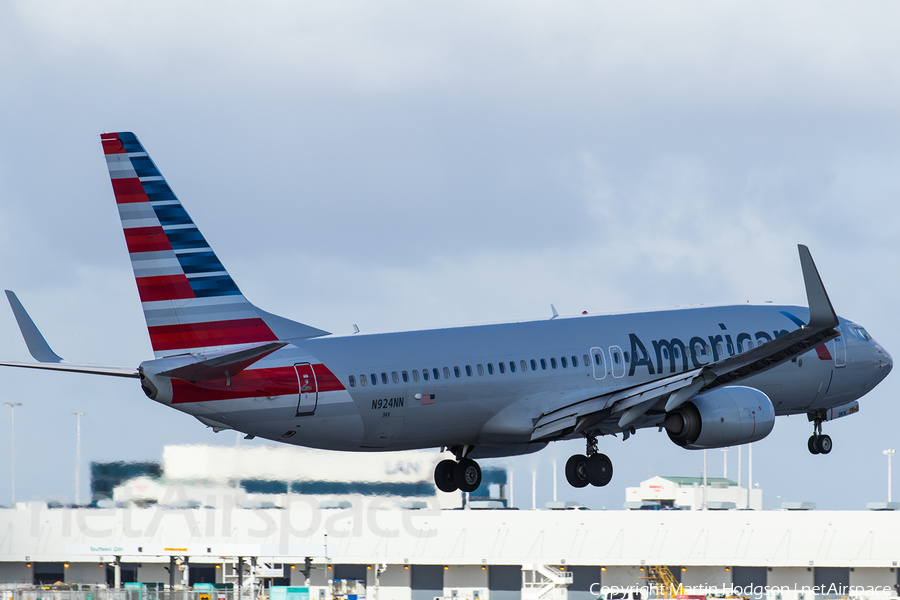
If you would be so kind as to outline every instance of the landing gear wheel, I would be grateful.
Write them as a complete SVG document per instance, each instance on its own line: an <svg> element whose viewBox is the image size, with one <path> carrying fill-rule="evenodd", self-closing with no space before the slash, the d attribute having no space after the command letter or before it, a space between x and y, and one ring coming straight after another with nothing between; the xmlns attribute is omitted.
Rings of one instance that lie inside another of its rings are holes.
<svg viewBox="0 0 900 600"><path fill-rule="evenodd" d="M590 484L597 487L602 487L606 485L611 481L613 473L613 468L611 460L604 454L600 453L596 453L587 458L585 466L585 473Z"/></svg>
<svg viewBox="0 0 900 600"><path fill-rule="evenodd" d="M463 492L473 492L480 486L482 479L482 473L480 467L474 460L463 458L455 466L453 473L453 479L456 486Z"/></svg>
<svg viewBox="0 0 900 600"><path fill-rule="evenodd" d="M819 435L817 442L817 450L822 454L827 454L831 452L833 445L830 436L826 435Z"/></svg>
<svg viewBox="0 0 900 600"><path fill-rule="evenodd" d="M587 477L586 470L587 457L579 454L571 456L567 461L565 468L566 479L571 486L575 488L582 488L588 485L589 481Z"/></svg>
<svg viewBox="0 0 900 600"><path fill-rule="evenodd" d="M456 462L450 459L439 462L435 468L434 476L435 484L440 491L449 493L456 491L458 487L454 479L454 472L457 466Z"/></svg>
<svg viewBox="0 0 900 600"><path fill-rule="evenodd" d="M818 436L813 435L808 438L808 449L811 454L818 454L821 452L818 448Z"/></svg>

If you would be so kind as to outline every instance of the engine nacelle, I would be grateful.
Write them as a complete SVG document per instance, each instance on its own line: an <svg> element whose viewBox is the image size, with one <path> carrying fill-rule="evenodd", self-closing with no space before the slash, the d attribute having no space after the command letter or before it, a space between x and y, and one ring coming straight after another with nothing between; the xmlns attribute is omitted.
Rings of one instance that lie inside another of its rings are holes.
<svg viewBox="0 0 900 600"><path fill-rule="evenodd" d="M743 386L727 386L695 397L667 415L663 424L671 440L678 445L688 449L700 449L719 448L759 441L764 438L772 431L775 421L775 412L771 401L766 394L756 389Z"/></svg>

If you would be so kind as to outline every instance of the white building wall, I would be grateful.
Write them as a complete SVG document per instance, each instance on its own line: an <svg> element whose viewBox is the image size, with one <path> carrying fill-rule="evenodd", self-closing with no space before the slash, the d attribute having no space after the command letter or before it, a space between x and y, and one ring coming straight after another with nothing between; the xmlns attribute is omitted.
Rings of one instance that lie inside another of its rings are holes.
<svg viewBox="0 0 900 600"><path fill-rule="evenodd" d="M867 589L863 592L855 592L850 595L855 596L863 600L886 600L889 598L896 598L898 594L895 586L898 582L898 575L895 569L857 568L852 568L849 574L849 585L852 587L861 587ZM889 592L881 591L869 591L868 587L879 588L887 587L890 591Z"/></svg>
<svg viewBox="0 0 900 600"><path fill-rule="evenodd" d="M389 564L386 571L381 574L380 579L380 583L379 600L411 600L412 596L411 585L411 574L409 569L405 569L404 565L394 564ZM367 588L367 596L374 599L375 595L375 591L374 574L370 572L369 581Z"/></svg>
<svg viewBox="0 0 900 600"><path fill-rule="evenodd" d="M144 583L163 583L168 585L169 581L169 574L167 570L168 564L141 563L141 565L138 569L138 581ZM180 580L180 573L176 572L176 581Z"/></svg>
<svg viewBox="0 0 900 600"><path fill-rule="evenodd" d="M727 567L716 566L712 567L706 566L691 566L681 573L681 581L687 594L694 594L688 588L693 587L714 586L719 590L718 592L703 590L698 590L697 594L714 593L724 593L724 590L730 587L732 582L732 574Z"/></svg>
<svg viewBox="0 0 900 600"><path fill-rule="evenodd" d="M646 577L647 573L636 566L616 566L614 567L607 567L601 576L601 585L605 587L617 587L622 588L647 586L649 582L641 577Z"/></svg>
<svg viewBox="0 0 900 600"><path fill-rule="evenodd" d="M479 599L485 598L489 582L487 570L478 565L452 565L444 573L444 597L451 597L455 596L461 599L473 600L477 590Z"/></svg>
<svg viewBox="0 0 900 600"><path fill-rule="evenodd" d="M106 564L99 561L88 563L68 563L69 567L65 569L66 582L89 584L106 584Z"/></svg>
<svg viewBox="0 0 900 600"><path fill-rule="evenodd" d="M788 586L792 588L796 585L798 587L812 587L814 584L814 573L811 567L785 567L768 571L767 576L767 586L771 588ZM814 600L812 597L805 600ZM783 600L789 600L786 596Z"/></svg>
<svg viewBox="0 0 900 600"><path fill-rule="evenodd" d="M31 585L33 581L33 573L31 568L27 566L27 563L8 563L0 562L0 582L6 583L25 584Z"/></svg>

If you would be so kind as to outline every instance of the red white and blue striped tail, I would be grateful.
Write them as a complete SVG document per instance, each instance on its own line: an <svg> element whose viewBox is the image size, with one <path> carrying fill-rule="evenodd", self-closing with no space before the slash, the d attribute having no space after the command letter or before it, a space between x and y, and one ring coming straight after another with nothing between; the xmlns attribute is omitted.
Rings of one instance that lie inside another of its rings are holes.
<svg viewBox="0 0 900 600"><path fill-rule="evenodd" d="M221 350L250 344L315 337L329 334L324 331L279 317L258 309L245 298L133 133L102 133L101 139L153 349L157 358L190 352Z"/></svg>

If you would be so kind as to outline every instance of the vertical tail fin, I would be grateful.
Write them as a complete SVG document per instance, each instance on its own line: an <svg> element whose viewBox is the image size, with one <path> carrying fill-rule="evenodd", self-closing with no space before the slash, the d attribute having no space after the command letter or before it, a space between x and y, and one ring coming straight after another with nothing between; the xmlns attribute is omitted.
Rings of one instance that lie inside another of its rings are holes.
<svg viewBox="0 0 900 600"><path fill-rule="evenodd" d="M230 346L328 335L324 331L272 315L255 307L243 295L133 133L122 132L102 134L101 139L145 317L154 351L157 357Z"/></svg>

